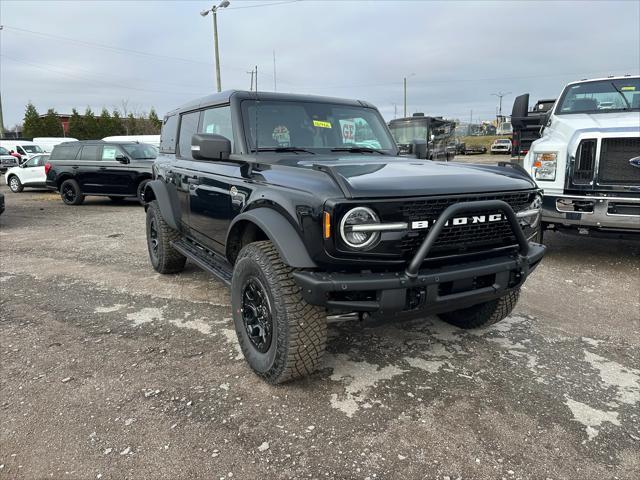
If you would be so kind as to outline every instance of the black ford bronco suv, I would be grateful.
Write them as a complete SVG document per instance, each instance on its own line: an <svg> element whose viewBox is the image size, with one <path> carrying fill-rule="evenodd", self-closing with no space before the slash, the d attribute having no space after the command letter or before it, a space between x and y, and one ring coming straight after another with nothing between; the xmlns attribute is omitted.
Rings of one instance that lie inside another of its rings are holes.
<svg viewBox="0 0 640 480"><path fill-rule="evenodd" d="M47 188L58 191L64 203L68 205L80 205L87 195L107 196L114 202L119 202L128 197L138 198L144 204L142 198L146 183L151 180L153 160L157 157L157 149L151 145L137 142L107 142L99 141L84 141L66 142L55 146L45 166L46 182Z"/></svg>
<svg viewBox="0 0 640 480"><path fill-rule="evenodd" d="M309 374L319 365L327 339L326 315L358 312L361 317L438 314L446 321L463 328L481 327L504 319L516 305L521 285L543 257L545 247L533 241L537 238L540 220L541 193L532 178L515 165L489 166L440 163L421 159L426 149L424 143L414 142L415 159L397 156L398 149L381 115L373 105L360 101L297 95L230 91L203 98L170 113L164 118L159 156L154 165L154 177L143 193L147 211L146 230L151 263L160 274L181 272L187 258L230 285L235 328L244 356L254 371L270 383L279 383Z"/></svg>

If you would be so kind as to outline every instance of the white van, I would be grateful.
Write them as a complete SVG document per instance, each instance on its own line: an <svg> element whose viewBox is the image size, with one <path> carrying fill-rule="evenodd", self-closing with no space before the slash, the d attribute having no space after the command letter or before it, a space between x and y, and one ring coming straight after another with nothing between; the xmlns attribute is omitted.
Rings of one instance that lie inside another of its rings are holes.
<svg viewBox="0 0 640 480"><path fill-rule="evenodd" d="M155 146L158 150L160 145L160 135L132 135L130 136L111 136L105 137L101 140L112 142L136 142L149 144Z"/></svg>
<svg viewBox="0 0 640 480"><path fill-rule="evenodd" d="M57 145L65 142L69 142L78 141L78 139L70 137L33 137L33 142L39 146L47 153L51 153L53 147Z"/></svg>
<svg viewBox="0 0 640 480"><path fill-rule="evenodd" d="M0 146L4 147L6 150L16 152L22 157L21 162L26 160L30 158L35 155L45 153L43 149L38 145L32 141L20 140L0 140Z"/></svg>

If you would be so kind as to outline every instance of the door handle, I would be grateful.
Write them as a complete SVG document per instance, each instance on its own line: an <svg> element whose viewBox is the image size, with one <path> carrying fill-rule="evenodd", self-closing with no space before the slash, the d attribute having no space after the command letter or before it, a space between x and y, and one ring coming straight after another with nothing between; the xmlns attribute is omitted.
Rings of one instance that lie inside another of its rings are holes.
<svg viewBox="0 0 640 480"><path fill-rule="evenodd" d="M76 165L75 165L71 167L74 169L78 169L80 167Z"/></svg>
<svg viewBox="0 0 640 480"><path fill-rule="evenodd" d="M107 167L99 167L100 170L107 170Z"/></svg>

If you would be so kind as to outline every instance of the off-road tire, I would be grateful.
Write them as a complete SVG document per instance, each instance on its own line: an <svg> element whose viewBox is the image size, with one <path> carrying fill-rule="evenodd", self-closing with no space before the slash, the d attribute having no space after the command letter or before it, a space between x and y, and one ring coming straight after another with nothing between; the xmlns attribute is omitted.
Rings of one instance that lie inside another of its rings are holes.
<svg viewBox="0 0 640 480"><path fill-rule="evenodd" d="M156 271L163 274L168 274L177 273L183 270L186 260L186 258L171 245L172 241L180 240L180 233L170 227L164 220L161 214L157 201L153 200L149 205L146 214L146 224L147 246L151 264ZM157 249L154 252L152 237L152 230L156 231Z"/></svg>
<svg viewBox="0 0 640 480"><path fill-rule="evenodd" d="M255 373L269 383L278 384L309 375L317 369L325 351L327 335L326 312L320 307L306 303L302 297L300 291L291 274L294 270L282 261L277 250L270 241L261 241L248 244L242 249L237 259L232 279L231 294L234 324L240 345L245 358ZM249 339L243 318L242 306L245 284L252 278L256 278L263 286L269 301L273 328L271 343L267 351L262 354Z"/></svg>
<svg viewBox="0 0 640 480"><path fill-rule="evenodd" d="M139 202L142 206L146 205L146 203L144 199L144 194L146 186L151 180L147 178L148 179L143 179L138 185L136 195L136 197Z"/></svg>
<svg viewBox="0 0 640 480"><path fill-rule="evenodd" d="M17 175L11 175L8 180L8 184L10 189L13 193L19 193L23 191L24 187L21 182Z"/></svg>
<svg viewBox="0 0 640 480"><path fill-rule="evenodd" d="M121 203L124 201L124 197L116 196L109 196L109 199L114 203Z"/></svg>
<svg viewBox="0 0 640 480"><path fill-rule="evenodd" d="M470 329L488 326L496 323L502 320L508 316L516 306L520 293L520 289L516 289L495 300L494 300L455 311L439 314L439 317L446 322L464 329Z"/></svg>
<svg viewBox="0 0 640 480"><path fill-rule="evenodd" d="M85 196L82 193L79 185L77 181L73 179L68 179L61 183L60 192L62 200L65 204L70 205L80 205L85 200ZM73 192L73 196L69 196L64 193L70 188Z"/></svg>

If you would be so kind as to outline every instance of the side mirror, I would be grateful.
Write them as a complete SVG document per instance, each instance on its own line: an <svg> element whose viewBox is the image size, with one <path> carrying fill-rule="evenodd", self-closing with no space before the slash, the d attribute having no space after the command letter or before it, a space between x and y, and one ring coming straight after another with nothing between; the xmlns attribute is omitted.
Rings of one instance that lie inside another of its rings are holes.
<svg viewBox="0 0 640 480"><path fill-rule="evenodd" d="M220 161L228 159L231 152L231 144L230 140L223 136L216 134L200 133L192 135L191 150L191 154L194 159L201 160L216 160Z"/></svg>
<svg viewBox="0 0 640 480"><path fill-rule="evenodd" d="M120 154L117 154L115 158L116 161L123 164L127 164L129 163L129 159L124 155Z"/></svg>
<svg viewBox="0 0 640 480"><path fill-rule="evenodd" d="M511 122L513 127L520 128L524 126L523 119L527 117L528 111L529 98L529 94L524 94L517 97L516 98L513 105L512 110Z"/></svg>
<svg viewBox="0 0 640 480"><path fill-rule="evenodd" d="M427 142L424 140L413 140L411 144L411 151L417 159L427 159Z"/></svg>

